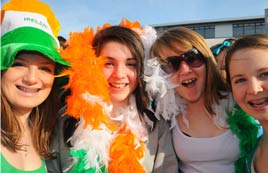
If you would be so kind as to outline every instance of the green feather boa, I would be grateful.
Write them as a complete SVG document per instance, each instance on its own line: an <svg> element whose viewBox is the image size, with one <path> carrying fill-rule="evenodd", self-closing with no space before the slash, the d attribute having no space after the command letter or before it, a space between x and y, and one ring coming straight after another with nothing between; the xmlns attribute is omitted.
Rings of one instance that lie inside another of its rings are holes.
<svg viewBox="0 0 268 173"><path fill-rule="evenodd" d="M98 172L96 168L91 168L93 167L86 168L86 151L82 149L81 150L73 151L75 150L70 150L70 152L71 156L77 159L77 160L73 167L71 171L71 173L98 173L96 172L101 173L108 173L108 171L106 167L101 162L100 164L100 168L101 168Z"/></svg>
<svg viewBox="0 0 268 173"><path fill-rule="evenodd" d="M239 138L240 150L240 155L239 159L235 162L235 172L238 173L245 173L248 171L247 168L247 164L246 160L251 151L254 149L258 139L257 135L259 130L260 126L255 119L246 113L236 104L233 109L232 111L228 112L228 117L227 121L229 125L232 132Z"/></svg>

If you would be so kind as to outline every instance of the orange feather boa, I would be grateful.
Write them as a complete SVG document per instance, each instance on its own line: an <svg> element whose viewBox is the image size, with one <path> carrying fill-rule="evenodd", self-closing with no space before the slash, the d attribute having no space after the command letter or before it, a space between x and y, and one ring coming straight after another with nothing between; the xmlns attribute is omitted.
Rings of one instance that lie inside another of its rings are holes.
<svg viewBox="0 0 268 173"><path fill-rule="evenodd" d="M102 70L105 62L105 57L96 57L94 49L92 47L92 41L94 37L94 32L92 28L87 28L82 32L74 32L70 33L68 43L67 41L68 46L65 50L61 49L61 55L63 58L71 63L71 68L64 71L61 75L69 75L69 81L65 88L71 88L71 95L66 98L67 105L66 114L70 115L77 119L83 118L85 121L84 130L89 130L85 128L91 125L92 130L103 130L107 129L113 136L109 146L110 146L109 153L110 160L108 165L106 165L108 171L112 173L127 173L131 172L140 173L144 173L145 171L140 162L144 156L145 146L143 142L138 139L126 124L118 127L114 121L110 118L108 113L104 109L103 105L96 102L89 101L82 96L88 94L92 96L96 96L109 106L110 101L108 89L108 84ZM136 31L141 31L140 23L136 22L131 23L127 19L123 19L120 26L134 29ZM102 28L98 27L98 31L111 25L105 24Z"/></svg>

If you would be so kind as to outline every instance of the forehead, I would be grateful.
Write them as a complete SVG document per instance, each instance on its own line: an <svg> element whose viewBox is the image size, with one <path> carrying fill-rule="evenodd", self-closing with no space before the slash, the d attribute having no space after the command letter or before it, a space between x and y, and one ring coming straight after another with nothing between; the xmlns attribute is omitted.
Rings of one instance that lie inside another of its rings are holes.
<svg viewBox="0 0 268 173"><path fill-rule="evenodd" d="M173 42L172 42L170 46L161 45L159 49L159 54L161 58L165 59L170 56L177 56L181 54L190 49L190 48L183 45L179 43Z"/></svg>
<svg viewBox="0 0 268 173"><path fill-rule="evenodd" d="M132 56L131 52L127 46L119 42L114 41L110 41L108 42L107 42L103 45L101 50L100 55L115 59L133 59L136 58Z"/></svg>
<svg viewBox="0 0 268 173"><path fill-rule="evenodd" d="M253 70L256 70L260 68L268 68L268 50L266 49L259 49L251 48L247 48L245 49L241 49L235 52L234 53L231 58L230 61L230 72L249 72ZM236 67L240 66L239 67L239 68Z"/></svg>

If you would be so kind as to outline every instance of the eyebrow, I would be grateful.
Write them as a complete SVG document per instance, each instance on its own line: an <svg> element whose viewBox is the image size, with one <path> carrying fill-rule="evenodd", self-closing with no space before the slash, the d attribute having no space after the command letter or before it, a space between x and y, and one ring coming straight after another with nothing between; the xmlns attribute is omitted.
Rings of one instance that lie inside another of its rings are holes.
<svg viewBox="0 0 268 173"><path fill-rule="evenodd" d="M106 58L111 60L115 60L115 58L113 57L106 56ZM129 60L135 60L136 62L136 58L132 57L130 58L125 59L128 61Z"/></svg>
<svg viewBox="0 0 268 173"><path fill-rule="evenodd" d="M235 78L242 77L244 75L238 74L233 76L232 75L231 80L233 80Z"/></svg>
<svg viewBox="0 0 268 173"><path fill-rule="evenodd" d="M268 70L268 67L263 67L265 68L261 68L257 71L259 72L263 71Z"/></svg>

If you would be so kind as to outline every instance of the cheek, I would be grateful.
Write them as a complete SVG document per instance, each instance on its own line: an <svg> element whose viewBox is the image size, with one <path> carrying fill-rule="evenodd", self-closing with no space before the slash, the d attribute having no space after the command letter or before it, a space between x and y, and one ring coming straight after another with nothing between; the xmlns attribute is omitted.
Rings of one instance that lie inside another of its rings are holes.
<svg viewBox="0 0 268 173"><path fill-rule="evenodd" d="M112 71L111 69L103 68L103 72L106 79L109 79L110 75L111 77Z"/></svg>
<svg viewBox="0 0 268 173"><path fill-rule="evenodd" d="M176 85L180 83L178 83L179 79L179 73L177 72L173 72L175 73L172 73L168 79L169 79L169 80L172 84L176 84Z"/></svg>
<svg viewBox="0 0 268 173"><path fill-rule="evenodd" d="M12 77L14 76L9 75L10 73L9 74L7 70L6 72L2 74L1 81L1 89L3 90L4 94L7 94L7 91L12 88L12 85L15 85L16 80L17 79Z"/></svg>
<svg viewBox="0 0 268 173"><path fill-rule="evenodd" d="M241 87L233 86L232 89L233 94L234 98L238 103L238 104L242 104L243 102L243 98L244 98L246 93L244 91L243 87Z"/></svg>
<svg viewBox="0 0 268 173"><path fill-rule="evenodd" d="M201 79L203 84L205 84L206 80L206 74L207 76L206 67L205 65L204 65L199 68L195 68L197 69L193 68L193 71L199 76L197 77Z"/></svg>
<svg viewBox="0 0 268 173"><path fill-rule="evenodd" d="M128 77L129 75L129 80L131 81L132 85L136 87L138 83L138 77L136 72L133 72L129 73Z"/></svg>
<svg viewBox="0 0 268 173"><path fill-rule="evenodd" d="M40 79L42 80L44 85L45 85L46 88L52 88L54 82L54 78L55 79L53 75L45 75Z"/></svg>
<svg viewBox="0 0 268 173"><path fill-rule="evenodd" d="M264 83L263 88L268 94L268 80Z"/></svg>

